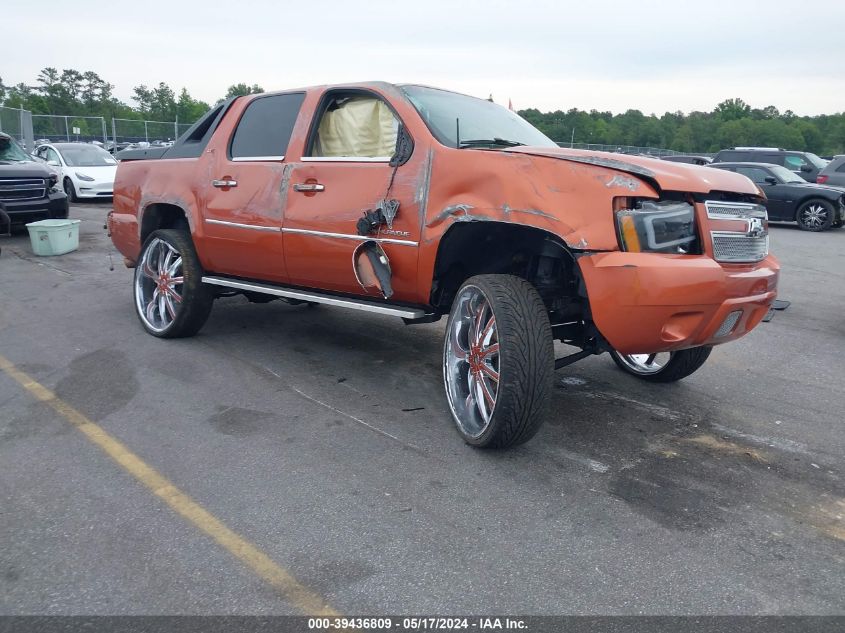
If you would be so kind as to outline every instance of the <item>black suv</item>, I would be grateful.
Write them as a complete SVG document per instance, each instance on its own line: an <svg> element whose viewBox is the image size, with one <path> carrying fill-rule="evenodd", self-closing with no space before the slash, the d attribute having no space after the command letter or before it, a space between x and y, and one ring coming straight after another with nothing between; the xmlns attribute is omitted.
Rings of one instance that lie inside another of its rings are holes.
<svg viewBox="0 0 845 633"><path fill-rule="evenodd" d="M819 173L828 163L811 152L794 151L775 148L761 148L739 147L719 151L713 159L712 163L729 162L743 162L766 163L778 165L785 167L808 182L815 183Z"/></svg>
<svg viewBox="0 0 845 633"><path fill-rule="evenodd" d="M0 232L9 224L21 224L31 221L50 218L68 218L69 205L66 194L57 185L57 176L46 164L37 161L27 153L7 134L0 133Z"/></svg>

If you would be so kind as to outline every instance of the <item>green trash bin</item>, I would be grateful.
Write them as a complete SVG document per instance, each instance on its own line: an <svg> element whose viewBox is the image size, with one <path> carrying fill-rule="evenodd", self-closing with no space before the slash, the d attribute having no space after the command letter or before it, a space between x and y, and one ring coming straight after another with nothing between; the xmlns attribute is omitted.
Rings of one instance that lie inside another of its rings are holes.
<svg viewBox="0 0 845 633"><path fill-rule="evenodd" d="M47 219L26 224L30 237L33 252L39 256L52 256L64 254L78 249L79 243L79 226L81 221L77 219Z"/></svg>

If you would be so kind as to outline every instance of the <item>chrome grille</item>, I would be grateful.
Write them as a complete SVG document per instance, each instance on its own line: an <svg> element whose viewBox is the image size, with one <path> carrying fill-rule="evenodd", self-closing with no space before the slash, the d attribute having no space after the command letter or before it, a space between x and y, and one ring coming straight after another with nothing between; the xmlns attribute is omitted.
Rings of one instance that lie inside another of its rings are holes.
<svg viewBox="0 0 845 633"><path fill-rule="evenodd" d="M0 179L0 200L11 201L39 199L45 197L47 185L45 179L35 178L30 179Z"/></svg>
<svg viewBox="0 0 845 633"><path fill-rule="evenodd" d="M769 245L768 235L750 236L742 233L722 231L712 231L711 235L713 246L714 257L716 261L732 263L749 262L759 262L768 255Z"/></svg>
<svg viewBox="0 0 845 633"><path fill-rule="evenodd" d="M705 206L707 213L709 219L738 219L763 218L767 219L767 213L766 209L763 205L747 203L734 202L706 201Z"/></svg>

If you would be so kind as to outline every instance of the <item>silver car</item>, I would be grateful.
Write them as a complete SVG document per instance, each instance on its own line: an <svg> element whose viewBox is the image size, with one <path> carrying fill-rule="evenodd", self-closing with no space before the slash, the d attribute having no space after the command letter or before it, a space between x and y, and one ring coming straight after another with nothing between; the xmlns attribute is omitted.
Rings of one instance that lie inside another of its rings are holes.
<svg viewBox="0 0 845 633"><path fill-rule="evenodd" d="M838 155L833 158L823 170L817 175L816 183L841 187L845 187L845 155Z"/></svg>

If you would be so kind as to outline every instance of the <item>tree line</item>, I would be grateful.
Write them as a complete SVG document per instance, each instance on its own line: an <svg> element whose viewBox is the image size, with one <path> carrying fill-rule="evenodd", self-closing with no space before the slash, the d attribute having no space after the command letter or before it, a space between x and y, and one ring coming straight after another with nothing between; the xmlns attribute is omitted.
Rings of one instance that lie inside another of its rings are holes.
<svg viewBox="0 0 845 633"><path fill-rule="evenodd" d="M178 93L164 82L152 87L143 84L133 87L132 106L114 97L114 85L101 78L95 71L82 72L72 69L58 70L50 66L41 70L32 85L24 83L6 86L0 76L0 105L29 110L34 114L61 115L77 117L90 116L121 119L192 123L210 109L210 104L192 97L184 86ZM239 83L230 86L221 100L234 96L265 91L259 85Z"/></svg>
<svg viewBox="0 0 845 633"><path fill-rule="evenodd" d="M724 148L739 146L762 146L808 151L824 156L845 153L845 113L814 116L799 116L788 110L782 113L774 106L754 109L740 98L722 101L710 112L695 111L688 114L680 112L646 115L638 110L629 110L621 114L592 110L588 112L576 109L543 113L534 108L518 111L522 116L554 140L565 144L571 142L666 148L682 152L712 153Z"/></svg>
<svg viewBox="0 0 845 633"><path fill-rule="evenodd" d="M658 147L684 152L713 152L731 146L767 146L809 151L825 156L845 152L845 113L813 116L799 116L788 110L781 113L774 105L754 109L740 98L722 101L710 112L667 112L661 116L632 109L620 114L572 108L566 111L542 112L532 107L518 113L554 140L565 144L570 142ZM184 86L178 93L163 81L156 86L138 85L133 88L132 104L125 103L113 96L114 85L104 80L96 72L47 67L42 69L32 85L21 83L7 87L0 76L0 105L30 110L35 114L48 114L144 120L194 122L212 106L193 97ZM264 91L261 85L238 83L230 86L221 99Z"/></svg>

